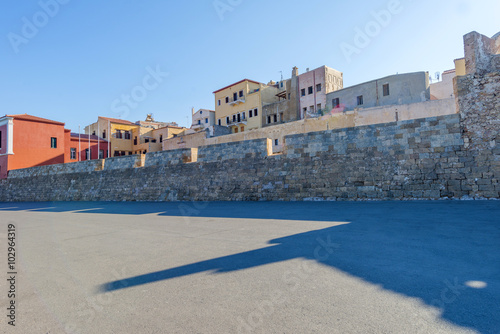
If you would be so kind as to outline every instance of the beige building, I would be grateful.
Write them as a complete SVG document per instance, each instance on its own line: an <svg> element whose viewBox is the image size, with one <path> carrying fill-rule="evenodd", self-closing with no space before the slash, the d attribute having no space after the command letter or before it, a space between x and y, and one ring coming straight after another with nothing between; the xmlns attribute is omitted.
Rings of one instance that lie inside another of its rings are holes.
<svg viewBox="0 0 500 334"><path fill-rule="evenodd" d="M99 135L104 139L109 141L108 146L109 156L122 156L136 154L143 154L162 150L162 146L161 142L185 131L185 128L177 126L177 123L156 122L152 117L152 115L148 115L145 121L139 121L135 123L125 120L111 118L99 116L98 121L85 127L85 134Z"/></svg>
<svg viewBox="0 0 500 334"><path fill-rule="evenodd" d="M327 94L339 90L343 88L343 73L326 66L323 66L311 71L309 69L304 73L300 75L297 67L293 67L291 79L285 80L278 83L277 87L279 91L277 95L279 101L274 103L263 105L263 127L294 121L306 118L314 117L329 111L328 108Z"/></svg>
<svg viewBox="0 0 500 334"><path fill-rule="evenodd" d="M191 129L195 131L201 131L215 125L216 122L215 111L206 109L201 109L196 112L195 112L193 107L192 114L192 122Z"/></svg>
<svg viewBox="0 0 500 334"><path fill-rule="evenodd" d="M276 85L271 86L255 81L245 79L238 82L213 92L215 97L215 113L216 125L231 127L233 133L243 132L249 130L261 128L263 124L262 107L264 103L272 103L278 101L278 89Z"/></svg>
<svg viewBox="0 0 500 334"><path fill-rule="evenodd" d="M118 119L99 116L98 121L84 128L86 134L97 135L104 139L108 140L108 147L109 157L115 156L132 155L134 150L132 138L132 134L139 130L139 125L133 123L129 121Z"/></svg>

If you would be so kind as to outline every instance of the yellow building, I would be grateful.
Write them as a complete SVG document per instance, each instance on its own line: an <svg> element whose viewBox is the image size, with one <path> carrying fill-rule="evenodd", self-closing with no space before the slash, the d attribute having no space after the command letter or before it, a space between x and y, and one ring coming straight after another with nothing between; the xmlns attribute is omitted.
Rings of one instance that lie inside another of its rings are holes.
<svg viewBox="0 0 500 334"><path fill-rule="evenodd" d="M85 128L85 133L100 136L100 137L109 141L109 146L108 151L110 156L120 156L133 154L134 148L133 133L138 130L140 126L129 121L99 116L98 121L86 127Z"/></svg>
<svg viewBox="0 0 500 334"><path fill-rule="evenodd" d="M216 124L218 125L231 127L233 133L241 132L254 129L261 128L263 123L263 116L262 109L263 103L273 103L279 100L276 95L279 91L278 87L274 85L269 85L246 79L238 82L213 92L215 96L215 110Z"/></svg>
<svg viewBox="0 0 500 334"><path fill-rule="evenodd" d="M142 127L136 130L135 136L139 135L140 141L134 147L134 154L144 154L150 152L157 152L163 150L162 146L162 142L166 140L174 137L186 131L186 128L175 126L170 125L163 127L154 129Z"/></svg>
<svg viewBox="0 0 500 334"><path fill-rule="evenodd" d="M466 69L465 62L465 58L454 59L455 66L455 70L456 76L462 76L466 75Z"/></svg>
<svg viewBox="0 0 500 334"><path fill-rule="evenodd" d="M156 122L148 114L148 119L134 123L126 120L117 119L99 116L97 122L85 127L85 133L88 134L98 135L109 141L109 145L108 149L110 157L137 154L145 154L149 152L156 152L162 150L162 141L173 137L178 134L182 133L186 128L170 125L175 123Z"/></svg>

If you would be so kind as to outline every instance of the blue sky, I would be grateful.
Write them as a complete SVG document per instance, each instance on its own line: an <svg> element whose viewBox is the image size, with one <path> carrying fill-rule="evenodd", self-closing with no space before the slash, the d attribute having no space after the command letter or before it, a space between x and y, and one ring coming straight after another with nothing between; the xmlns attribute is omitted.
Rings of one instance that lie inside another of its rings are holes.
<svg viewBox="0 0 500 334"><path fill-rule="evenodd" d="M418 71L441 72L453 67L453 59L463 57L463 35L474 30L491 37L500 30L500 2L496 0L445 0L333 1L263 0L138 1L27 0L23 1L4 1L0 15L1 56L0 67L0 115L25 113L65 122L67 127L75 131L103 116L127 119L131 121L144 120L147 113L153 113L157 120L174 121L186 127L193 107L214 109L213 91L244 78L260 81L279 80L282 70L284 78L289 78L293 66L299 67L299 72L325 65L344 72L344 87L392 74ZM359 32L370 33L363 38Z"/></svg>

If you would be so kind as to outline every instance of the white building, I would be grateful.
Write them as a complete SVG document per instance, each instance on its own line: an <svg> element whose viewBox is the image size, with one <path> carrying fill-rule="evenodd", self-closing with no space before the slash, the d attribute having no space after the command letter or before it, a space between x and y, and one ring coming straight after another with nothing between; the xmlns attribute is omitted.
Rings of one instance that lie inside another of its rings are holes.
<svg viewBox="0 0 500 334"><path fill-rule="evenodd" d="M194 107L192 110L192 124L191 129L195 131L201 131L210 127L214 125L215 125L215 111L206 109L201 109L196 112L194 112Z"/></svg>

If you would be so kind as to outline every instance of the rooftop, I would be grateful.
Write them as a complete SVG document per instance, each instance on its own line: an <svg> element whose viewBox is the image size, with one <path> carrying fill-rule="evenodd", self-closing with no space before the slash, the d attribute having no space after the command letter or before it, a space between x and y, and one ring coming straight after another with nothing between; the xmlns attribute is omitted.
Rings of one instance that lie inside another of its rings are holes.
<svg viewBox="0 0 500 334"><path fill-rule="evenodd" d="M91 135L75 133L72 133L70 134L71 138L79 138L82 140L89 140L89 136L90 138L90 140L94 140L95 141L99 140L102 141L106 141L106 140L95 135Z"/></svg>
<svg viewBox="0 0 500 334"><path fill-rule="evenodd" d="M128 125L132 125L136 126L137 124L134 123L129 121L125 120L118 119L105 117L101 116L99 116L99 118L110 121L110 122L120 124Z"/></svg>
<svg viewBox="0 0 500 334"><path fill-rule="evenodd" d="M15 115L5 115L5 117L10 117L15 119L28 121L44 123L58 125L64 126L66 124L64 123L55 121L39 117L26 114L19 114Z"/></svg>
<svg viewBox="0 0 500 334"><path fill-rule="evenodd" d="M257 84L262 84L262 83L255 81L247 79L243 79L243 80L237 82L220 89L213 92L213 94L214 94L229 88L231 87L247 81L250 82Z"/></svg>

